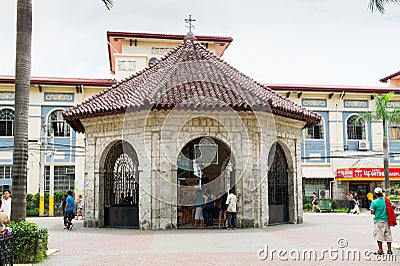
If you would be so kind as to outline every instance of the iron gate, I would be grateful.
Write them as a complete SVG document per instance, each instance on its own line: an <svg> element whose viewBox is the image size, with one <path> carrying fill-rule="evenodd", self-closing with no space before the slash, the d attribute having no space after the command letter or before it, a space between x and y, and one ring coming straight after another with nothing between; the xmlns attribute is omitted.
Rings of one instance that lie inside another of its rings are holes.
<svg viewBox="0 0 400 266"><path fill-rule="evenodd" d="M276 224L289 222L288 190L288 167L286 159L284 152L282 148L279 144L276 144L276 148L274 157L273 162L268 173L268 192L269 214L269 224Z"/></svg>
<svg viewBox="0 0 400 266"><path fill-rule="evenodd" d="M125 227L139 227L139 191L138 180L139 176L138 171L138 161L136 153L130 144L120 141L111 148L106 157L104 173L105 182L104 195L104 226Z"/></svg>

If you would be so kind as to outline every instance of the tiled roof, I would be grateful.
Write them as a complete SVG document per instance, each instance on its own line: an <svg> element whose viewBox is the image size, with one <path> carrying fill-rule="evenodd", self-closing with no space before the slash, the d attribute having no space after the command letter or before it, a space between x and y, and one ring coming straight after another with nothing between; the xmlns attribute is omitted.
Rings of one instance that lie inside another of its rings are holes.
<svg viewBox="0 0 400 266"><path fill-rule="evenodd" d="M397 72L392 74L379 80L381 82L385 83L390 79L394 78L398 76L400 76L400 71Z"/></svg>
<svg viewBox="0 0 400 266"><path fill-rule="evenodd" d="M85 132L80 119L84 118L124 113L127 109L131 111L162 109L170 110L176 108L183 110L222 110L228 108L240 111L254 110L269 112L271 109L273 114L304 121L306 121L307 126L317 123L320 119L319 115L302 107L279 95L269 88L255 81L223 61L205 48L194 37L187 37L184 41L151 67L143 70L119 82L106 90L67 110L62 114L67 121L77 132Z"/></svg>

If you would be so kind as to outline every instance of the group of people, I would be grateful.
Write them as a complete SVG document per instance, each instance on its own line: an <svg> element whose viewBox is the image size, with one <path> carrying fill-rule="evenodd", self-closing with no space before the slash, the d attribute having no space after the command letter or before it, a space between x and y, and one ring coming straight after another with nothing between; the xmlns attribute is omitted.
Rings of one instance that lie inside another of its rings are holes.
<svg viewBox="0 0 400 266"><path fill-rule="evenodd" d="M5 226L10 223L11 215L11 203L12 201L11 194L10 190L6 189L3 192L3 194L0 201L0 233L8 233L8 231L9 229Z"/></svg>
<svg viewBox="0 0 400 266"><path fill-rule="evenodd" d="M193 209L194 227L210 227L214 226L214 218L218 217L218 227L221 228L221 226L226 226L230 229L236 229L236 204L237 200L236 196L232 190L219 197L212 194L210 189L206 189L203 194L201 189L197 189L195 197L195 208ZM181 204L178 208L178 223L182 224L187 219L188 215L188 208L189 202L187 192L184 192L183 197Z"/></svg>
<svg viewBox="0 0 400 266"><path fill-rule="evenodd" d="M61 206L63 213L64 229L70 230L72 229L74 225L72 222L73 219L78 220L80 215L84 220L83 210L84 212L84 205L82 195L79 195L76 200L74 199L72 191L68 191L66 195L64 195L62 199Z"/></svg>
<svg viewBox="0 0 400 266"><path fill-rule="evenodd" d="M353 192L349 191L346 196L346 198L348 202L348 209L347 213L358 214L359 216L360 212L359 205L360 205L358 197L358 193L357 192L351 193Z"/></svg>

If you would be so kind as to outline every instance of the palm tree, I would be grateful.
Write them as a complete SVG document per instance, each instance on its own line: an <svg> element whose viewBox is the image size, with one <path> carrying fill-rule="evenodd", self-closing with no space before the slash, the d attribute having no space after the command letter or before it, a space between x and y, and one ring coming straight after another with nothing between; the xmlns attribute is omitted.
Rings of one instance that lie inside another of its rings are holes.
<svg viewBox="0 0 400 266"><path fill-rule="evenodd" d="M396 123L400 122L400 110L398 109L389 110L388 104L390 100L393 96L395 92L388 92L390 93L379 95L376 93L373 94L376 104L374 112L366 112L360 116L370 121L382 121L383 133L383 161L384 169L385 187L386 192L390 186L389 171L389 167L388 144L388 135L387 137L388 122L396 122Z"/></svg>
<svg viewBox="0 0 400 266"><path fill-rule="evenodd" d="M370 0L369 5L369 9L373 12L377 10L379 12L383 14L385 11L385 5L391 3L400 3L400 0Z"/></svg>
<svg viewBox="0 0 400 266"><path fill-rule="evenodd" d="M31 67L31 47L32 25L32 0L18 0L17 5L17 27L16 50L15 88L15 101L14 136L13 169L12 173L13 201L11 219L15 221L25 220L26 212L27 169L28 151L28 128L29 106L30 79ZM108 10L113 6L113 0L102 0Z"/></svg>

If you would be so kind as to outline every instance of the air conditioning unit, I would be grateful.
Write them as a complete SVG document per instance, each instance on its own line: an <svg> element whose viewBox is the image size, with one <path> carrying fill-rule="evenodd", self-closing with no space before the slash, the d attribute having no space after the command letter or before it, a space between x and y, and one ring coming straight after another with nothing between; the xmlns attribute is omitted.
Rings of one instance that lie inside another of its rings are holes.
<svg viewBox="0 0 400 266"><path fill-rule="evenodd" d="M360 140L358 143L358 150L363 151L369 150L369 142L365 140Z"/></svg>
<svg viewBox="0 0 400 266"><path fill-rule="evenodd" d="M330 191L328 190L319 190L319 198L322 199L326 199L330 198Z"/></svg>

